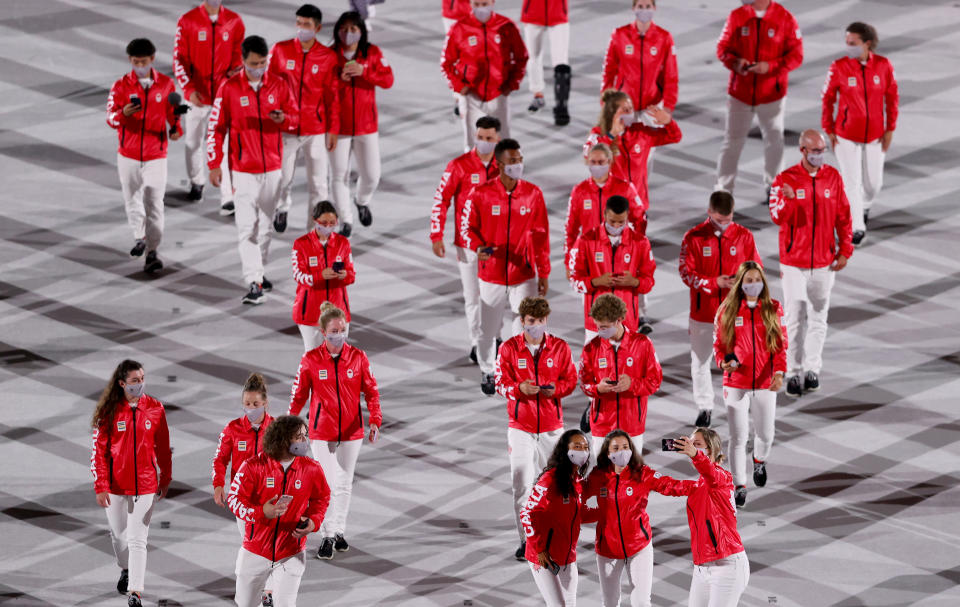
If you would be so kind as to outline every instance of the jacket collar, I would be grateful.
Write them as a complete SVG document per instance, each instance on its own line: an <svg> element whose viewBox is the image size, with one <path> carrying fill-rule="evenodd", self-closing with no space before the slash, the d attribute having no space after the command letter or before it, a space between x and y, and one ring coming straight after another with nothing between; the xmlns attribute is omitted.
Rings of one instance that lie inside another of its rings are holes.
<svg viewBox="0 0 960 607"><path fill-rule="evenodd" d="M248 418L245 414L240 417L240 423L242 427L245 431L249 431L253 430L253 426ZM265 413L265 416L263 420L259 425L261 429L272 421L273 418L268 414L270 413Z"/></svg>

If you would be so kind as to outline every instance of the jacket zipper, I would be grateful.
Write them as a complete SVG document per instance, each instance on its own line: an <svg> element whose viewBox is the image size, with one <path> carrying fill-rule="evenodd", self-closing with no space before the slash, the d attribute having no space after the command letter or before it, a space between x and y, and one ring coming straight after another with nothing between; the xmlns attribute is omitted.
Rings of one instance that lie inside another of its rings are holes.
<svg viewBox="0 0 960 607"><path fill-rule="evenodd" d="M276 545L279 528L280 521L281 517L279 515L276 522L273 543L273 555L272 561L276 563ZM285 487L287 478L287 474L290 468L291 467L287 467L283 473L283 478L281 491L281 495L285 494Z"/></svg>
<svg viewBox="0 0 960 607"><path fill-rule="evenodd" d="M537 351L533 356L534 374L534 378L537 385L539 386L540 382L539 377L539 371L538 367L539 365L540 355L546 343L546 335L544 335L541 343ZM541 417L540 410L540 395L538 390L537 397L537 434L540 434L540 421Z"/></svg>
<svg viewBox="0 0 960 607"><path fill-rule="evenodd" d="M640 89L638 94L639 108L635 108L635 111L643 111L644 107L643 102L644 80L644 66L645 56L644 52L645 46L645 35L640 35L641 40L640 49Z"/></svg>
<svg viewBox="0 0 960 607"><path fill-rule="evenodd" d="M723 254L722 233L717 235L718 247L718 257L719 271L720 275L723 275L723 259L722 261ZM718 300L722 302L722 290L718 285L717 294Z"/></svg>
<svg viewBox="0 0 960 607"><path fill-rule="evenodd" d="M756 307L750 308L751 316L752 350L753 348L752 357L752 369L751 373L752 377L752 390L756 391L756 374L757 370L756 363L757 360L756 355L756 336L755 313Z"/></svg>
<svg viewBox="0 0 960 607"><path fill-rule="evenodd" d="M133 439L134 476L135 484L135 495L139 497L139 489L138 480L139 472L137 462L137 425L136 419L137 407L131 407L132 411Z"/></svg>
<svg viewBox="0 0 960 607"><path fill-rule="evenodd" d="M865 111L864 141L864 144L868 143L869 114L868 91L868 85L865 65L861 64L863 84Z"/></svg>
<svg viewBox="0 0 960 607"><path fill-rule="evenodd" d="M505 285L509 285L509 274L510 252L510 228L512 216L512 192L508 192L508 205L507 226L506 235L505 258L505 267L504 271L505 277Z"/></svg>
<svg viewBox="0 0 960 607"><path fill-rule="evenodd" d="M258 450L259 436L259 432L260 428L259 427L254 430L255 437L254 446L254 452L255 456L259 454Z"/></svg>
<svg viewBox="0 0 960 607"><path fill-rule="evenodd" d="M603 200L603 186L598 186L598 212L601 226L605 221L604 215Z"/></svg>
<svg viewBox="0 0 960 607"><path fill-rule="evenodd" d="M816 235L816 223L817 219L816 198L816 177L812 177L812 181L813 185L812 190L812 208L813 206L812 223L811 248L811 272L814 268L814 258Z"/></svg>
<svg viewBox="0 0 960 607"><path fill-rule="evenodd" d="M145 134L145 128L147 120L149 99L149 91L141 85L141 90L142 88L144 96L143 111L143 115L141 121L140 146L140 159L141 165L144 161L144 157L143 150Z"/></svg>
<svg viewBox="0 0 960 607"><path fill-rule="evenodd" d="M217 37L216 32L217 21L212 21L211 24L212 27L211 34L212 41L211 46L211 69L210 76L211 80L210 99L211 105L214 101L216 93L216 76L215 53L215 49Z"/></svg>
<svg viewBox="0 0 960 607"><path fill-rule="evenodd" d="M352 108L352 112L351 116L352 124L351 136L356 136L356 92L355 79L351 78L351 84Z"/></svg>
<svg viewBox="0 0 960 607"><path fill-rule="evenodd" d="M484 99L487 95L490 72L489 65L490 65L488 53L487 27L485 22L482 24L484 43L484 60L487 67L484 78Z"/></svg>
<svg viewBox="0 0 960 607"><path fill-rule="evenodd" d="M326 267L329 267L329 263L327 253L327 244L321 243L323 249L324 259L324 263ZM330 301L330 287L329 280L326 280L326 297L327 301ZM305 309L305 303L304 305L304 311ZM328 241L329 244L329 238Z"/></svg>
<svg viewBox="0 0 960 607"><path fill-rule="evenodd" d="M757 22L756 25L756 38L755 59L754 64L759 63L760 42L761 38L760 33L761 25L762 21L760 17L756 17ZM758 75L755 71L753 75L754 78L752 94L752 105L756 107L756 91L758 84Z"/></svg>
<svg viewBox="0 0 960 607"><path fill-rule="evenodd" d="M618 474L615 478L615 504L617 515L618 525L621 544L623 554L623 558L627 558L628 555L623 534L623 529L621 517L621 513L619 503L619 490L620 478Z"/></svg>
<svg viewBox="0 0 960 607"><path fill-rule="evenodd" d="M339 361L343 355L343 351L341 349L341 354L334 358L335 384L338 406L338 446L342 438L342 404L340 391L340 387L338 365Z"/></svg>
<svg viewBox="0 0 960 607"><path fill-rule="evenodd" d="M303 51L302 63L300 73L300 77L298 95L298 108L302 106L302 95L304 75L306 70L306 60L308 51ZM297 134L299 137L301 133L301 127L302 121L298 121Z"/></svg>
<svg viewBox="0 0 960 607"><path fill-rule="evenodd" d="M619 428L621 427L619 415L620 413L620 392L615 392L617 405L616 408L616 427ZM614 362L614 370L615 374L614 376L619 382L618 357L618 348L613 348Z"/></svg>
<svg viewBox="0 0 960 607"><path fill-rule="evenodd" d="M263 165L263 174L267 173L265 158L265 148L263 134L263 130L262 111L260 99L260 93L264 87L263 80L261 79L259 88L255 92L257 101L258 115L259 131L261 147L261 158Z"/></svg>

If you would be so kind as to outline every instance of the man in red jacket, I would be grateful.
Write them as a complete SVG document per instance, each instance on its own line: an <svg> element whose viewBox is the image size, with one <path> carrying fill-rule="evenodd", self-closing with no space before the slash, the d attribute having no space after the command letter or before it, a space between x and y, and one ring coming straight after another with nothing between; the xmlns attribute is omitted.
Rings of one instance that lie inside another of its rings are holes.
<svg viewBox="0 0 960 607"><path fill-rule="evenodd" d="M568 344L562 339L547 332L547 322L550 312L549 302L541 297L523 299L518 309L522 324L522 332L503 343L499 350L496 366L496 388L498 393L506 399L509 424L507 436L516 522L521 542L515 554L517 560L524 561L525 535L520 519L520 511L537 476L547 465L550 454L563 431L563 418L561 400L573 392L577 384L577 376Z"/></svg>
<svg viewBox="0 0 960 607"><path fill-rule="evenodd" d="M837 272L844 268L853 251L850 208L839 171L823 163L826 144L822 134L812 129L803 132L800 139L801 162L778 175L772 185L769 206L771 218L780 227L779 236L780 260L785 322L787 329L787 395L796 398L806 391L816 391L820 388L819 375L822 365L822 351L826 336L830 295ZM804 337L800 338L800 312L806 303L806 328Z"/></svg>
<svg viewBox="0 0 960 607"><path fill-rule="evenodd" d="M135 243L130 252L131 257L138 258L147 253L143 270L149 274L157 274L164 266L157 255L164 228L164 198L167 174L167 151L168 123L170 127L169 138L175 141L181 137L180 118L167 96L174 91L173 80L153 68L156 49L151 40L140 38L131 41L125 48L133 70L112 85L107 104L107 124L118 132L119 143L117 161L120 181L128 223L134 235Z"/></svg>
<svg viewBox="0 0 960 607"><path fill-rule="evenodd" d="M306 423L297 416L287 415L276 418L265 432L263 453L244 461L231 483L228 504L235 516L246 521L246 531L236 564L236 604L240 607L255 607L259 605L266 581L269 577L273 583L273 601L278 607L295 605L301 578L305 570L306 554L305 550L306 536L321 527L330 499L330 490L320 465L311 458Z"/></svg>
<svg viewBox="0 0 960 607"><path fill-rule="evenodd" d="M494 0L471 0L472 14L456 23L448 32L442 56L441 67L452 91L459 94L459 111L464 133L464 150L468 151L475 145L473 124L483 115L491 115L500 119L503 136L509 137L509 110L507 96L519 88L528 58L527 51L516 25L507 17L493 12Z"/></svg>
<svg viewBox="0 0 960 607"><path fill-rule="evenodd" d="M553 109L555 124L560 127L569 124L570 118L567 104L571 87L571 69L569 63L569 33L568 0L526 0L523 4L521 21L524 25L524 35L530 54L528 65L530 78L529 87L534 96L527 110L533 114L545 106L543 91L545 87L544 76L544 38L548 36L554 68L554 90L556 103Z"/></svg>
<svg viewBox="0 0 960 607"><path fill-rule="evenodd" d="M185 117L185 145L187 174L192 186L187 199L196 201L201 200L205 180L205 157L207 126L216 92L226 80L242 70L241 45L245 35L245 28L242 20L238 14L222 6L221 0L203 0L200 5L183 14L178 21L173 54L174 76L191 108ZM229 170L224 170L220 186L221 204L220 215L232 216L235 210ZM220 168L227 169L225 164Z"/></svg>
<svg viewBox="0 0 960 607"><path fill-rule="evenodd" d="M679 261L680 280L690 289L690 314L688 328L691 347L691 371L693 398L698 410L695 427L709 427L715 400L711 374L714 320L719 305L727 295L741 263L751 260L763 265L752 234L749 229L733 221L734 199L728 192L716 191L711 194L707 211L707 219L687 231L682 240Z"/></svg>
<svg viewBox="0 0 960 607"><path fill-rule="evenodd" d="M717 168L717 188L732 193L743 146L755 115L758 120L764 143L764 185L768 187L780 170L783 154L784 107L788 83L788 73L801 65L803 58L801 33L795 17L781 5L771 0L755 0L731 11L717 45L717 57L730 72L725 133Z"/></svg>
<svg viewBox="0 0 960 607"><path fill-rule="evenodd" d="M225 82L219 89L209 121L207 147L211 184L219 187L223 174L221 168L224 141L228 136L231 140L229 165L235 191L236 221L243 278L249 289L242 301L247 304L263 303L263 293L272 289L272 285L263 275L272 233L272 222L279 199L282 157L282 132L297 128L299 114L294 97L285 79L276 75L266 73L268 51L266 41L260 36L249 36L242 44L244 71Z"/></svg>
<svg viewBox="0 0 960 607"><path fill-rule="evenodd" d="M477 254L465 246L459 227L462 222L463 208L467 198L474 187L498 176L499 172L494 157L494 148L500 140L500 120L491 116L484 116L476 121L476 146L470 151L454 159L447 165L435 194L431 215L430 237L434 254L441 258L445 256L445 246L443 242L444 228L450 201L454 200L454 214L453 221L454 243L464 299L464 306L471 343L470 359L477 364L477 346L480 334L480 304Z"/></svg>
<svg viewBox="0 0 960 607"><path fill-rule="evenodd" d="M546 208L541 188L523 180L523 159L518 141L506 138L497 144L494 152L500 176L476 187L465 203L461 226L461 235L467 248L477 253L480 285L481 319L478 347L478 361L481 371L481 389L487 396L495 393L494 371L496 352L496 339L501 329L504 305L509 303L512 310L519 315L519 303L527 297L546 295L550 270L549 251L549 232ZM520 319L518 315L514 320L514 335L520 332Z"/></svg>
<svg viewBox="0 0 960 607"><path fill-rule="evenodd" d="M297 37L274 44L270 54L269 73L285 77L296 98L299 109L299 120L295 128L283 133L283 157L280 201L274 219L274 229L281 234L286 230L288 213L292 205L292 188L298 153L302 150L305 161L309 196L307 207L307 228L313 225L313 207L322 200L328 199L328 152L336 147L340 118L340 110L337 92L337 58L334 52L316 40L322 26L322 11L312 4L305 4L296 11Z"/></svg>

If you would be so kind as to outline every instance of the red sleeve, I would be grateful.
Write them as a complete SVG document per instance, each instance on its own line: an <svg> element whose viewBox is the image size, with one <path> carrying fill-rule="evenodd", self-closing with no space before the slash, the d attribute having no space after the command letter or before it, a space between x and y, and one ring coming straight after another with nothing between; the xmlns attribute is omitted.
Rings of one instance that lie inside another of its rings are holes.
<svg viewBox="0 0 960 607"><path fill-rule="evenodd" d="M361 352L362 360L362 367L361 388L369 413L369 425L375 425L378 427L382 426L383 418L380 403L380 396L377 384L374 376L371 370L369 361L365 353Z"/></svg>
<svg viewBox="0 0 960 607"><path fill-rule="evenodd" d="M645 294L650 292L654 286L655 282L654 276L656 268L656 264L649 241L645 239L640 250L641 259L637 268L638 272L635 277L640 281L635 289L638 293Z"/></svg>
<svg viewBox="0 0 960 607"><path fill-rule="evenodd" d="M673 40L672 35L668 34L669 46L668 55L665 64L662 76L663 102L664 108L672 113L676 106L678 99L678 82L679 80L676 56L676 48Z"/></svg>
<svg viewBox="0 0 960 607"><path fill-rule="evenodd" d="M444 46L441 57L441 70L447 81L449 88L455 92L461 91L468 83L464 76L458 69L460 62L459 28L458 24L454 24L448 32L446 37Z"/></svg>
<svg viewBox="0 0 960 607"><path fill-rule="evenodd" d="M769 211L772 221L779 226L791 220L797 208L795 199L788 198L783 194L782 187L784 185L783 172L776 177L771 185L769 205Z"/></svg>
<svg viewBox="0 0 960 607"><path fill-rule="evenodd" d="M541 476L531 490L521 511L520 518L527 540L533 543L534 551L538 553L546 551L547 545L547 534L541 531L550 525L547 520L549 500L546 496L552 483L549 477Z"/></svg>
<svg viewBox="0 0 960 607"><path fill-rule="evenodd" d="M732 34L737 28L734 22L734 12L730 13L724 27L717 44L717 57L727 69L732 71L739 57L737 50L731 39Z"/></svg>
<svg viewBox="0 0 960 607"><path fill-rule="evenodd" d="M831 65L828 70L821 96L821 125L824 131L829 134L835 133L835 119L834 115L836 99L838 90L837 70L838 64L835 60Z"/></svg>
<svg viewBox="0 0 960 607"><path fill-rule="evenodd" d="M710 486L714 487L718 487L722 485L724 480L723 475L719 474L717 470L718 465L708 459L703 451L698 450L697 454L692 459L693 465Z"/></svg>
<svg viewBox="0 0 960 607"><path fill-rule="evenodd" d="M226 465L230 462L233 443L232 436L228 431L229 425L224 428L220 434L212 465L212 483L214 488L219 487L225 486Z"/></svg>
<svg viewBox="0 0 960 607"><path fill-rule="evenodd" d="M676 120L672 120L662 128L653 128L642 125L642 127L649 138L651 146L661 146L676 143L681 141L682 133Z"/></svg>
<svg viewBox="0 0 960 607"><path fill-rule="evenodd" d="M578 378L580 382L581 389L589 398L598 398L599 394L596 388L599 380L594 369L592 351L585 347L581 355L579 366Z"/></svg>
<svg viewBox="0 0 960 607"><path fill-rule="evenodd" d="M572 285L575 291L581 293L591 293L597 289L592 283L592 276L590 275L589 260L587 248L583 238L578 238L571 249L570 254L571 261L570 265Z"/></svg>
<svg viewBox="0 0 960 607"><path fill-rule="evenodd" d="M651 490L666 496L671 496L678 497L691 495L696 488L697 482L692 480L680 480L657 472L647 468L650 472L649 476L645 475L644 481L647 482Z"/></svg>
<svg viewBox="0 0 960 607"><path fill-rule="evenodd" d="M628 183L628 188L627 197L630 203L628 220L633 224L635 232L645 235L647 224L647 218L646 213L649 208L648 202L643 200L636 187L632 183Z"/></svg>
<svg viewBox="0 0 960 607"><path fill-rule="evenodd" d="M98 427L93 433L92 439L91 470L94 480L94 487L95 493L109 492L110 488L109 483L109 467L107 463L107 459L110 451L110 432L112 421L106 422L101 421Z"/></svg>
<svg viewBox="0 0 960 607"><path fill-rule="evenodd" d="M231 60L231 70L237 67L243 67L242 52L242 43L245 38L245 26L241 18L237 15L237 32L233 38L233 46Z"/></svg>
<svg viewBox="0 0 960 607"><path fill-rule="evenodd" d="M125 127L129 128L134 125L139 123L135 113L129 117L124 115L122 109L126 104L121 91L121 86L122 78L114 83L109 93L106 109L107 114L106 119L107 125L114 129Z"/></svg>
<svg viewBox="0 0 960 607"><path fill-rule="evenodd" d="M659 388L662 382L662 369L658 361L652 342L647 338L644 348L648 351L645 354L645 361L646 365L642 372L643 374L640 378L634 377L631 378L631 387L626 391L629 395L636 396L648 396L654 394Z"/></svg>
<svg viewBox="0 0 960 607"><path fill-rule="evenodd" d="M305 511L302 516L313 521L315 529L315 531L319 531L323 520L327 511L331 497L331 492L327 481L321 467L319 465L314 468L316 472L312 485L309 500Z"/></svg>
<svg viewBox="0 0 960 607"><path fill-rule="evenodd" d="M186 31L187 25L183 16L178 21L176 30L173 54L173 64L174 76L178 84L183 91L185 99L188 101L193 92L198 92L189 75L192 70L189 55L189 50L187 40L188 35Z"/></svg>
<svg viewBox="0 0 960 607"><path fill-rule="evenodd" d="M240 467L234 476L227 499L227 504L234 516L248 522L261 523L268 521L263 512L262 504L255 502L256 487L261 486L260 466L252 465L253 459L248 459Z"/></svg>
<svg viewBox="0 0 960 607"><path fill-rule="evenodd" d="M524 76L529 56L523 40L516 26L511 21L502 30L505 39L504 44L508 57L506 66L507 74L504 80L503 89L509 93L518 89Z"/></svg>
<svg viewBox="0 0 960 607"><path fill-rule="evenodd" d="M215 169L220 167L223 159L223 143L230 125L229 104L229 99L224 100L224 92L230 81L226 81L219 87L207 125L207 163L209 169Z"/></svg>
<svg viewBox="0 0 960 607"><path fill-rule="evenodd" d="M781 72L789 72L799 67L803 61L803 49L801 33L794 15L787 13L787 32L785 36L785 53L777 60L768 62L769 66L769 73L775 75Z"/></svg>
<svg viewBox="0 0 960 607"><path fill-rule="evenodd" d="M456 194L460 179L460 170L457 161L451 160L442 175L434 196L434 204L431 210L430 237L431 242L442 241L447 216L451 201Z"/></svg>
<svg viewBox="0 0 960 607"><path fill-rule="evenodd" d="M782 338L781 347L774 355L773 362L773 369L774 373L781 372L786 376L787 368L787 363L786 354L788 342L787 337L787 332L783 317L783 307L778 305L777 313L778 323L781 329Z"/></svg>
<svg viewBox="0 0 960 607"><path fill-rule="evenodd" d="M377 47L371 47L371 56L360 78L364 79L374 85L386 89L392 88L394 82L394 77L392 69L385 59L381 50Z"/></svg>
<svg viewBox="0 0 960 607"><path fill-rule="evenodd" d="M551 271L550 255L549 228L546 207L542 192L538 190L536 194L536 199L534 202L534 207L537 211L537 216L534 221L535 227L531 232L531 244L533 248L534 258L538 277L543 278L548 278Z"/></svg>
<svg viewBox="0 0 960 607"><path fill-rule="evenodd" d="M762 267L763 265L762 259L761 257L753 235L749 230L745 228L747 245L749 249L752 253L751 259Z"/></svg>
<svg viewBox="0 0 960 607"><path fill-rule="evenodd" d="M336 60L331 60L331 65L326 77L323 89L323 100L325 116L327 121L326 128L326 133L339 133L341 113L339 92L341 87L339 86L337 72L337 64Z"/></svg>
<svg viewBox="0 0 960 607"><path fill-rule="evenodd" d="M713 339L713 346L715 361L718 367L720 367L727 353L726 348L723 342L720 324L724 308L724 304L721 304L716 312L714 320Z"/></svg>
<svg viewBox="0 0 960 607"><path fill-rule="evenodd" d="M898 85L892 64L888 62L887 67L889 73L888 80L888 85L884 95L886 118L886 131L895 131L899 112L899 98Z"/></svg>
<svg viewBox="0 0 960 607"><path fill-rule="evenodd" d="M616 41L617 30L615 28L611 35L607 50L604 59L601 78L602 78L601 92L611 88L616 88L615 84L619 70L619 48Z"/></svg>
<svg viewBox="0 0 960 607"><path fill-rule="evenodd" d="M169 430L164 409L160 404L160 417L159 422L154 434L154 446L156 462L159 469L159 477L158 482L160 490L166 487L172 482L172 455L170 444Z"/></svg>
<svg viewBox="0 0 960 607"><path fill-rule="evenodd" d="M293 247L291 257L291 261L293 273L293 277L296 283L311 287L314 285L314 277L309 265L308 260L302 249L302 245L295 241Z"/></svg>
<svg viewBox="0 0 960 607"><path fill-rule="evenodd" d="M515 358L512 346L503 345L499 350L496 358L495 369L495 385L497 393L509 400L515 400L524 395L519 392L519 381L515 373Z"/></svg>
<svg viewBox="0 0 960 607"><path fill-rule="evenodd" d="M478 193L475 188L464 203L464 210L463 225L461 225L461 235L467 247L475 252L486 244L483 239L480 230L481 215L479 205Z"/></svg>
<svg viewBox="0 0 960 607"><path fill-rule="evenodd" d="M555 387L555 394L556 398L565 398L573 392L577 385L578 381L576 368L572 360L570 349L568 344L564 343L562 348L563 354L558 362L561 372L558 376Z"/></svg>
<svg viewBox="0 0 960 607"><path fill-rule="evenodd" d="M311 377L309 363L305 353L300 362L291 392L291 401L287 413L291 415L299 415L307 401L311 393Z"/></svg>
<svg viewBox="0 0 960 607"><path fill-rule="evenodd" d="M854 247L852 243L852 220L849 202L845 192L842 179L837 171L837 189L842 193L837 202L837 214L835 227L839 244L839 254L849 259L854 254Z"/></svg>
<svg viewBox="0 0 960 607"><path fill-rule="evenodd" d="M270 49L268 55L268 73L269 73L278 78L285 78L284 74L285 70L281 66L283 65L279 52L278 54L279 47L279 43L275 43Z"/></svg>
<svg viewBox="0 0 960 607"><path fill-rule="evenodd" d="M565 223L564 258L565 267L571 267L571 249L581 233L580 214L580 210L581 202L575 198L576 187L571 192L568 202L568 206L567 215Z"/></svg>
<svg viewBox="0 0 960 607"><path fill-rule="evenodd" d="M679 260L679 271L682 282L689 288L702 291L709 294L718 289L716 277L705 277L697 273L695 256L691 249L689 233L684 238L681 244Z"/></svg>

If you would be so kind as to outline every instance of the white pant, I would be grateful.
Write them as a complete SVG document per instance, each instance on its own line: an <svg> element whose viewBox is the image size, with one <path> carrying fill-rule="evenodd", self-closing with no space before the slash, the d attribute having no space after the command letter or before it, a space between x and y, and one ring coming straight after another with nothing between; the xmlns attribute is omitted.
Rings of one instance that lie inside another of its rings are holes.
<svg viewBox="0 0 960 607"><path fill-rule="evenodd" d="M472 346L476 346L479 342L481 321L480 312L480 282L478 278L478 261L476 252L466 248L457 247L456 253L464 300L464 309L469 333Z"/></svg>
<svg viewBox="0 0 960 607"><path fill-rule="evenodd" d="M853 231L865 230L864 212L869 211L882 186L885 155L882 149L881 139L867 144L858 143L838 137L837 142L833 149L844 184L845 191L850 204Z"/></svg>
<svg viewBox="0 0 960 607"><path fill-rule="evenodd" d="M305 353L320 346L324 340L323 334L321 332L319 325L315 326L298 324L297 326L301 334L304 343Z"/></svg>
<svg viewBox="0 0 960 607"><path fill-rule="evenodd" d="M344 534L352 491L353 478L363 439L339 442L312 440L311 447L314 458L321 466L332 494L328 510L320 528L321 537L333 537L338 534Z"/></svg>
<svg viewBox="0 0 960 607"><path fill-rule="evenodd" d="M337 209L340 220L344 223L353 223L353 206L350 200L350 159L352 155L359 177L357 185L356 204L361 205L368 205L381 179L381 164L378 132L356 136L339 136L336 148L329 154L332 176L333 201Z"/></svg>
<svg viewBox="0 0 960 607"><path fill-rule="evenodd" d="M234 174L234 183L235 221L238 233L238 248L241 261L243 280L245 284L262 282L264 269L273 232L273 219L279 198L281 171L277 170L259 174L239 172Z"/></svg>
<svg viewBox="0 0 960 607"><path fill-rule="evenodd" d="M305 160L308 191L309 196L306 207L307 219L306 225L308 230L313 224L312 212L315 204L329 198L328 177L328 157L325 134L297 136L290 134L282 134L283 159L282 163L280 200L277 212L289 212L292 206L292 192L297 160L301 149Z"/></svg>
<svg viewBox="0 0 960 607"><path fill-rule="evenodd" d="M611 559L597 555L598 572L602 595L602 607L619 607L621 596L621 573L626 569L630 591L630 607L651 607L651 600L653 573L653 548L651 542L639 552L625 559Z"/></svg>
<svg viewBox="0 0 960 607"><path fill-rule="evenodd" d="M713 410L715 399L711 373L711 369L713 362L713 337L714 327L713 323L700 322L689 318L688 330L691 347L691 371L693 398L698 410Z"/></svg>
<svg viewBox="0 0 960 607"><path fill-rule="evenodd" d="M748 584L750 573L749 561L744 551L725 558L702 565L694 565L688 607L737 607L740 598Z"/></svg>
<svg viewBox="0 0 960 607"><path fill-rule="evenodd" d="M105 509L112 542L118 565L122 569L128 569L128 592L143 592L147 553L147 541L155 494L148 494L137 496L117 495L109 494L110 504Z"/></svg>
<svg viewBox="0 0 960 607"><path fill-rule="evenodd" d="M508 97L502 94L494 99L484 102L475 96L475 91L465 96L461 96L457 99L464 135L464 150L468 151L475 146L476 123L479 118L488 115L498 118L501 123L500 133L503 139L510 137L509 119L510 115Z"/></svg>
<svg viewBox="0 0 960 607"><path fill-rule="evenodd" d="M242 548L238 552L235 572L237 577L236 581L235 600L238 607L258 607L261 603L261 597L269 579L273 587L272 592L274 607L295 607L302 576L305 570L306 555L304 551L275 562Z"/></svg>
<svg viewBox="0 0 960 607"><path fill-rule="evenodd" d="M478 342L478 363L483 374L494 374L497 353L496 338L499 337L503 321L504 306L509 303L510 308L517 316L521 301L526 297L534 297L537 293L537 279L531 279L520 284L508 286L485 282L479 279L480 313L480 334ZM521 320L518 316L514 317L512 335L520 334L521 326Z"/></svg>
<svg viewBox="0 0 960 607"><path fill-rule="evenodd" d="M784 119L785 97L775 102L753 106L744 103L728 95L725 135L718 161L717 173L718 187L732 194L737 173L740 156L755 114L762 134L764 150L764 185L770 185L781 169L784 146Z"/></svg>
<svg viewBox="0 0 960 607"><path fill-rule="evenodd" d="M118 154L117 163L120 182L128 223L136 240L145 240L147 251L156 251L162 239L164 224L164 198L167 175L167 158L162 158L142 163Z"/></svg>
<svg viewBox="0 0 960 607"><path fill-rule="evenodd" d="M212 106L198 106L188 102L191 109L181 117L184 136L186 166L188 178L192 184L203 185L207 180L207 166L206 145L208 121ZM220 192L222 202L233 200L233 190L229 168L228 149L228 139L225 137L223 146L222 177Z"/></svg>
<svg viewBox="0 0 960 607"><path fill-rule="evenodd" d="M532 563L528 563L533 574L535 583L543 598L547 607L575 607L578 578L577 562L562 566L558 575L554 575L549 569L537 566Z"/></svg>
<svg viewBox="0 0 960 607"><path fill-rule="evenodd" d="M265 588L267 592L271 592L276 582L275 578L277 577L276 572L280 569L274 569L265 584ZM236 521L241 538L241 545L242 547L242 542L245 538L246 534L246 521L237 517Z"/></svg>
<svg viewBox="0 0 960 607"><path fill-rule="evenodd" d="M749 430L749 417L753 419L754 433L753 457L760 461L766 461L771 449L775 433L776 393L768 389L744 390L724 386L724 400L727 410L730 436L728 447L734 484L738 486L746 484L746 446Z"/></svg>
<svg viewBox="0 0 960 607"><path fill-rule="evenodd" d="M546 467L549 456L563 432L562 428L549 432L531 433L515 428L508 428L507 437L509 458L511 473L515 516L517 527L521 540L525 540L526 536L520 521L520 510L524 506L538 474Z"/></svg>
<svg viewBox="0 0 960 607"><path fill-rule="evenodd" d="M784 321L786 325L788 342L787 353L788 376L810 371L819 374L822 367L822 354L827 331L827 323L830 295L837 274L827 267L810 270L781 264L781 282L783 291ZM806 329L804 335L800 337L800 313L803 308L806 303Z"/></svg>
<svg viewBox="0 0 960 607"><path fill-rule="evenodd" d="M527 69L530 78L529 83L530 91L535 94L543 92L545 87L544 72L544 36L548 34L551 51L551 57L554 65L569 65L569 23L563 23L548 27L524 23L524 36L529 54Z"/></svg>

